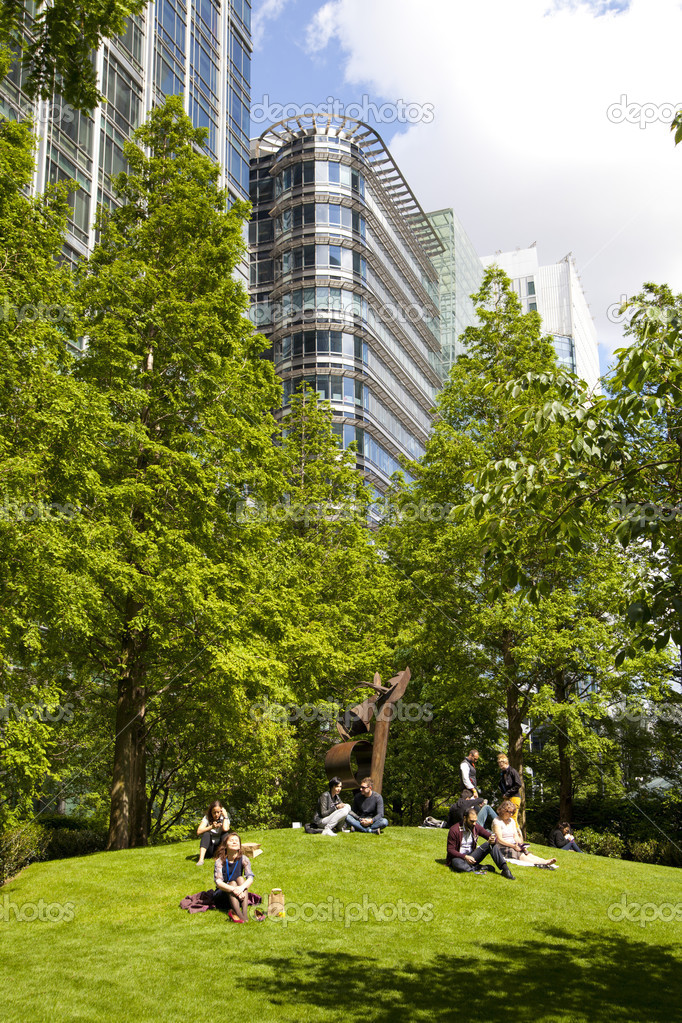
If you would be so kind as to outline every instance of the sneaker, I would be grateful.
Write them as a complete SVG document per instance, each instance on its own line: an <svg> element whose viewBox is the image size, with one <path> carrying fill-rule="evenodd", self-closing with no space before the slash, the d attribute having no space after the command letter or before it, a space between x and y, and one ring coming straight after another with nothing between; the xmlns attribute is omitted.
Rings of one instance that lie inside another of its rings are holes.
<svg viewBox="0 0 682 1023"><path fill-rule="evenodd" d="M323 837L324 835L333 837L337 837L335 832L333 830L325 828L322 832Z"/></svg>

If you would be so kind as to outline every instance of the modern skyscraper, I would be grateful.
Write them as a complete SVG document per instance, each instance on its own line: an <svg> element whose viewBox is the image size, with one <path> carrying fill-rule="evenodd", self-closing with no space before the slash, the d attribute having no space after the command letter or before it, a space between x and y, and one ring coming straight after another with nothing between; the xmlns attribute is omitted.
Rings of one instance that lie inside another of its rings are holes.
<svg viewBox="0 0 682 1023"><path fill-rule="evenodd" d="M542 318L544 331L553 335L558 361L583 379L590 389L599 390L600 372L597 333L571 253L556 263L540 267L535 245L528 248L482 257L484 267L495 263L512 279L513 287L521 301L524 312L537 310Z"/></svg>
<svg viewBox="0 0 682 1023"><path fill-rule="evenodd" d="M290 119L271 126L252 144L251 191L254 213L250 227L252 315L257 325L272 341L271 357L283 382L285 408L293 391L305 381L332 404L335 430L345 445L357 442L357 464L379 493L385 491L401 456L421 458L432 421L431 410L442 379L438 303L438 274L432 258L443 252L443 245L377 132L358 120L321 114Z"/></svg>
<svg viewBox="0 0 682 1023"><path fill-rule="evenodd" d="M7 79L0 82L0 112L12 118L34 117L37 135L37 159L33 182L33 192L41 192L47 183L75 179L81 187L71 195L71 215L64 252L73 262L88 254L95 242L94 223L97 203L109 208L115 204L110 179L125 168L123 146L151 109L168 95L184 93L185 109L195 125L208 128L207 154L221 165L221 184L236 198L248 198L251 19L251 0L153 0L141 15L129 18L126 33L104 42L95 56L99 86L107 101L89 114L81 113L64 104L57 93L48 101L31 101L22 90L22 71L17 61ZM25 5L26 32L30 35L32 4Z"/></svg>
<svg viewBox="0 0 682 1023"><path fill-rule="evenodd" d="M444 209L427 214L445 250L432 258L439 275L439 295L442 360L442 375L444 380L457 357L464 351L464 346L460 339L466 327L479 325L473 302L470 296L478 290L483 276L483 268L472 243L459 220L452 209Z"/></svg>

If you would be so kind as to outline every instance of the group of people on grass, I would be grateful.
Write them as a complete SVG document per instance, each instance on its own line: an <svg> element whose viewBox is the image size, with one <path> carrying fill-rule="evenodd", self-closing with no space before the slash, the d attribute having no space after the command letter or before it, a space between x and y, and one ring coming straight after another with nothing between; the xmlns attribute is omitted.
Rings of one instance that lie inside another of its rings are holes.
<svg viewBox="0 0 682 1023"><path fill-rule="evenodd" d="M451 806L446 825L448 829L446 863L453 872L480 875L495 871L495 865L506 879L515 880L509 862L556 870L556 858L544 859L531 853L517 822L522 782L518 772L510 766L507 756L501 753L497 759L500 770L499 789L503 798L496 811L479 793L476 774L479 752L472 748L460 766L462 786L460 799ZM198 865L202 865L207 857L214 857L215 905L226 910L233 922L247 922L248 891L254 879L251 863L238 834L231 832L229 815L218 799L209 806L197 829L200 842ZM374 791L374 780L370 777L363 778L351 805L341 800L342 778L334 777L320 797L310 830L328 836L337 836L338 828L379 835L388 825L381 794ZM568 822L562 821L552 833L550 843L553 847L580 852ZM265 919L265 914L256 910L255 919ZM489 856L494 866L481 864Z"/></svg>
<svg viewBox="0 0 682 1023"><path fill-rule="evenodd" d="M200 840L200 851L197 864L202 866L207 856L214 858L214 881L216 888L213 901L216 907L226 911L233 922L244 923L248 921L247 913L249 904L248 891L254 880L254 876L249 856L244 852L239 834L230 831L230 822L228 812L216 799L209 807L196 830ZM265 920L266 914L256 909L255 920Z"/></svg>

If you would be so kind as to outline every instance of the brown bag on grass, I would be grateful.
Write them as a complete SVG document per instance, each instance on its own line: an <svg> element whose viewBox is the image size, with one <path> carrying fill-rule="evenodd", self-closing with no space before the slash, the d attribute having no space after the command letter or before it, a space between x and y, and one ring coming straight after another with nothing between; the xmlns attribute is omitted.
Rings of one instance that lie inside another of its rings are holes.
<svg viewBox="0 0 682 1023"><path fill-rule="evenodd" d="M267 913L268 917L282 917L285 915L284 906L285 898L282 889L274 887L268 895L268 906Z"/></svg>

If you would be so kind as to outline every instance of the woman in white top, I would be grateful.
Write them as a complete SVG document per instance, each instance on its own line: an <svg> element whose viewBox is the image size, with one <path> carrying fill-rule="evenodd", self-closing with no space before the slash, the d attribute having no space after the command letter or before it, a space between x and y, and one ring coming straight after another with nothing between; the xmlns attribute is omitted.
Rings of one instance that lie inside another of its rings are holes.
<svg viewBox="0 0 682 1023"><path fill-rule="evenodd" d="M545 860L530 853L516 822L511 818L516 808L509 800L504 800L497 810L498 816L492 823L492 828L501 851L505 858L516 860L521 863L547 868L556 864L556 858Z"/></svg>
<svg viewBox="0 0 682 1023"><path fill-rule="evenodd" d="M210 806L197 829L197 834L200 838L200 851L197 865L202 865L207 854L213 856L224 834L229 831L230 823L229 817L219 800L215 800Z"/></svg>

